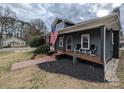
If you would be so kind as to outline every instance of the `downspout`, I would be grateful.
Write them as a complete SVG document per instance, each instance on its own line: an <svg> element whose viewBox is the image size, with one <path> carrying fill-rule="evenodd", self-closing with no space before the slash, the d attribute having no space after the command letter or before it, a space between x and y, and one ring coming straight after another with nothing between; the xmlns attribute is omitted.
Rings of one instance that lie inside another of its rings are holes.
<svg viewBox="0 0 124 93"><path fill-rule="evenodd" d="M104 63L104 73L106 73L106 64L107 66L106 59L106 26L104 26L104 45L103 43L104 47L103 45L104 51L104 55L103 53L104 57L103 59Z"/></svg>

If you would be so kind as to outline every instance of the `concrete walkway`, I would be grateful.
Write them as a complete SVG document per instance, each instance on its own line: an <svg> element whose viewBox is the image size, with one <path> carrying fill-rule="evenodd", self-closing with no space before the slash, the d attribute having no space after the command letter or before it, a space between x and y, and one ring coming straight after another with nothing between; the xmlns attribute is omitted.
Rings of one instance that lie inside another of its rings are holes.
<svg viewBox="0 0 124 93"><path fill-rule="evenodd" d="M18 52L22 51L20 52L24 51L28 52L26 51L31 51L35 50L35 48L25 47L20 47L18 48L4 48L0 49L0 52L4 52L8 51L6 52L11 51L9 52L14 51L20 51Z"/></svg>
<svg viewBox="0 0 124 93"><path fill-rule="evenodd" d="M22 62L16 63L12 65L11 70L12 71L26 67L34 65L41 63L52 61L50 62L55 61L56 61L55 56L45 56L45 57L33 60L30 60Z"/></svg>

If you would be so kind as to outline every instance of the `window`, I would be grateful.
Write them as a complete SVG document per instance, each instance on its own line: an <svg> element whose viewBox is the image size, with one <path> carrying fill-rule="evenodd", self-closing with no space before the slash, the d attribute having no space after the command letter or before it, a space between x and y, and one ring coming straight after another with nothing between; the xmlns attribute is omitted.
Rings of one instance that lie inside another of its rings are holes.
<svg viewBox="0 0 124 93"><path fill-rule="evenodd" d="M59 37L59 47L63 47L63 37Z"/></svg>
<svg viewBox="0 0 124 93"><path fill-rule="evenodd" d="M85 34L81 35L81 48L84 49L88 50L90 45L89 42L90 44L90 38L89 34Z"/></svg>

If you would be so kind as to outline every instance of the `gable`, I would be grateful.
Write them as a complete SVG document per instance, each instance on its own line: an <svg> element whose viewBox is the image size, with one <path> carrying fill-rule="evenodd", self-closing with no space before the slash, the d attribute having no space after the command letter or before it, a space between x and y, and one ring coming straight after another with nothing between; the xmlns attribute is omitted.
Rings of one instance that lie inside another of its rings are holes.
<svg viewBox="0 0 124 93"><path fill-rule="evenodd" d="M54 26L58 23L60 22L64 22L66 24L74 25L75 23L67 19L62 18L58 18L58 17L53 21L52 26Z"/></svg>

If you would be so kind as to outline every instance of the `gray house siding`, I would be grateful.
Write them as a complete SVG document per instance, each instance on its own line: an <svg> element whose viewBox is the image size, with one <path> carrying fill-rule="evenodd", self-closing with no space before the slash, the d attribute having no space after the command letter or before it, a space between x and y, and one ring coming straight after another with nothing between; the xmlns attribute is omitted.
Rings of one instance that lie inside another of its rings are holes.
<svg viewBox="0 0 124 93"><path fill-rule="evenodd" d="M66 23L64 25L65 28L70 26L72 26Z"/></svg>
<svg viewBox="0 0 124 93"><path fill-rule="evenodd" d="M65 28L65 23L63 22L61 22L56 25L56 29L54 30L58 31L64 28Z"/></svg>
<svg viewBox="0 0 124 93"><path fill-rule="evenodd" d="M59 37L62 37L64 35L59 35L57 38L55 46L56 51L57 50L63 50L64 47L59 47Z"/></svg>
<svg viewBox="0 0 124 93"><path fill-rule="evenodd" d="M74 40L74 47L75 49L77 44L81 44L81 35L84 34L89 34L90 36L90 44L95 44L97 48L96 54L99 55L101 55L101 48L100 41L101 43L100 35L100 31L99 30L101 29L97 29L97 30L86 31L85 33L85 31L81 33L75 33L74 38L73 36Z"/></svg>
<svg viewBox="0 0 124 93"><path fill-rule="evenodd" d="M112 31L106 31L106 59L109 60L107 59L112 58L113 53L113 49L112 38Z"/></svg>
<svg viewBox="0 0 124 93"><path fill-rule="evenodd" d="M64 22L60 22L56 24L58 25L55 26L55 30L58 31L64 28L71 26L71 25L68 24ZM54 29L54 28L53 27L53 29Z"/></svg>

